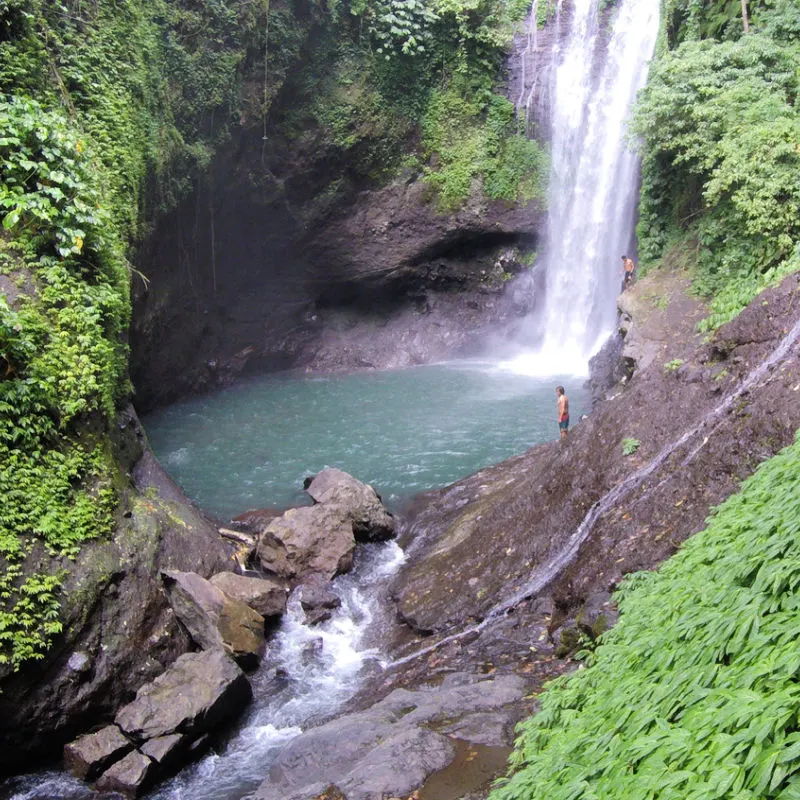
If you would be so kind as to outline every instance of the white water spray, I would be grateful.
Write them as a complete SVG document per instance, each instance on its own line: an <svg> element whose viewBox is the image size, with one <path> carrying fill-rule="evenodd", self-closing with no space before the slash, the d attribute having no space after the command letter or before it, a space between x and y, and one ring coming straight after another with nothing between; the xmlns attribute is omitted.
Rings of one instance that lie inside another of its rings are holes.
<svg viewBox="0 0 800 800"><path fill-rule="evenodd" d="M537 268L545 277L544 297L523 327L522 336L527 346L534 340L537 347L503 365L512 371L543 375L586 374L588 361L613 330L622 275L621 255L632 248L639 164L626 139L628 121L635 96L646 80L649 60L653 52L659 24L659 0L621 0L610 23L612 28L607 40L597 0L575 0L570 10L559 9L556 25L568 24L568 33L556 48L557 66L550 84L550 97L543 100L551 111L552 162L548 193L549 211Z"/></svg>

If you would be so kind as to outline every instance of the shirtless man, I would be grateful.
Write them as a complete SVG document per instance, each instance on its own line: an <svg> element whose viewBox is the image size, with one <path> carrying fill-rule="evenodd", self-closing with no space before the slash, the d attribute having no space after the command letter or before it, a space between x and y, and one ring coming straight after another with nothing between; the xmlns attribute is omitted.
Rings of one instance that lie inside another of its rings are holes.
<svg viewBox="0 0 800 800"><path fill-rule="evenodd" d="M558 418L561 441L565 440L567 436L569 424L569 403L564 390L564 386L559 386L555 389L558 398L557 402L558 406Z"/></svg>
<svg viewBox="0 0 800 800"><path fill-rule="evenodd" d="M624 275L624 280L623 289L627 289L632 282L635 269L635 264L630 258L623 254L622 256Z"/></svg>

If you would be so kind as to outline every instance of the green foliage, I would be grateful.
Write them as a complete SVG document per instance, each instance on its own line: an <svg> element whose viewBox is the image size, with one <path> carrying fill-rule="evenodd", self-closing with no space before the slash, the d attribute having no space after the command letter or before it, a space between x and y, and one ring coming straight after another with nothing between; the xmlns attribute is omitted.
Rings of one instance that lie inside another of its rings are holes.
<svg viewBox="0 0 800 800"><path fill-rule="evenodd" d="M393 105L386 102L358 54L341 47L330 55L334 64L326 74L314 76L310 93L310 113L315 125L325 132L324 142L346 153L348 173L355 178L365 181L379 182L394 174L403 157L406 139L413 129L409 118ZM299 120L301 125L307 124L307 118Z"/></svg>
<svg viewBox="0 0 800 800"><path fill-rule="evenodd" d="M630 575L616 595L621 620L603 636L586 669L552 683L541 698L541 711L521 725L512 762L513 775L491 794L491 800L519 800L542 797L558 800L581 798L679 800L722 797L740 800L789 800L797 797L800 766L800 705L798 627L800 592L800 440L763 465L710 519L706 530L689 540L658 572Z"/></svg>
<svg viewBox="0 0 800 800"><path fill-rule="evenodd" d="M432 37L431 26L439 18L424 0L380 0L375 4L376 12L371 31L378 43L377 52L383 55L386 60L391 59L393 53L408 55L424 53Z"/></svg>
<svg viewBox="0 0 800 800"><path fill-rule="evenodd" d="M625 456L633 455L638 449L641 443L639 439L627 437L622 440L621 445L622 454Z"/></svg>
<svg viewBox="0 0 800 800"><path fill-rule="evenodd" d="M558 5L556 0L539 0L536 7L537 15L537 28L543 28L547 23L556 13ZM604 3L614 2L616 0L599 0L601 10Z"/></svg>
<svg viewBox="0 0 800 800"><path fill-rule="evenodd" d="M5 236L0 242L3 272L25 276L30 286L12 305L0 295L0 496L0 555L6 567L0 582L0 664L18 665L27 658L41 657L51 637L60 630L58 618L60 578L37 574L23 578L21 562L37 543L49 554L75 555L81 542L111 530L115 498L110 461L96 443L78 435L79 422L91 415L112 418L117 398L124 391L127 351L124 342L129 313L126 264L114 222L102 204L95 183L96 163L62 114L45 110L36 102L18 99L0 103L0 209Z"/></svg>
<svg viewBox="0 0 800 800"><path fill-rule="evenodd" d="M227 0L62 0L0 0L0 270L13 290L0 300L0 560L5 568L0 583L0 663L17 668L28 658L41 658L60 626L58 615L61 574L45 575L51 559L76 556L83 541L106 534L114 527L116 467L106 438L118 403L128 395L126 335L130 311L126 253L158 211L173 206L200 173L208 168L214 148L245 115L262 116L300 46L300 38L282 8L269 13L275 55L266 63L268 2ZM257 99L241 92L243 74L260 63Z"/></svg>
<svg viewBox="0 0 800 800"><path fill-rule="evenodd" d="M436 189L441 210L454 210L464 203L474 188L481 186L490 198L512 200L529 199L542 193L541 182L548 166L540 147L519 134L513 108L507 100L494 92L513 33L529 9L525 0L351 0L335 6L336 19L346 20L345 11L360 22L349 50L339 47L340 58L357 62L361 73L352 79L353 98L360 95L361 103L340 105L341 92L317 94L314 101L316 108L327 106L334 138L352 146L364 130L373 130L372 141L378 140L381 127L389 132L398 149L404 147L410 130L421 118L426 180ZM363 41L374 45L376 57L373 63ZM386 159L373 154L374 163L386 163ZM342 140L341 131L350 137Z"/></svg>
<svg viewBox="0 0 800 800"><path fill-rule="evenodd" d="M214 146L225 136L240 104L237 79L243 64L260 56L259 34L264 26L264 8L261 2L241 4L226 0L202 0L188 4L177 0L99 0L93 3L15 0L13 4L0 5L0 21L14 34L0 39L0 93L33 97L49 107L63 106L74 120L104 167L104 198L124 236L136 236L151 208L170 208L189 187L193 178L207 167Z"/></svg>
<svg viewBox="0 0 800 800"><path fill-rule="evenodd" d="M496 95L490 95L487 104L467 100L453 89L434 93L423 121L423 143L428 153L436 157L435 165L426 169L426 180L437 189L440 208L445 211L458 208L470 195L476 182L482 181L484 191L491 199L526 200L543 195L543 178L547 173L547 157L537 143L517 133L513 107L509 101Z"/></svg>
<svg viewBox="0 0 800 800"><path fill-rule="evenodd" d="M664 370L670 372L676 371L683 364L683 360L679 358L676 358L669 361L664 364Z"/></svg>
<svg viewBox="0 0 800 800"><path fill-rule="evenodd" d="M644 139L643 184L639 233L640 253L645 264L657 262L675 241L694 238L700 243L694 279L695 290L711 301L711 315L703 327L710 329L733 317L762 289L800 266L796 249L800 241L800 116L796 104L800 83L796 65L800 56L800 22L794 6L795 27L791 27L785 10L793 4L779 0L753 8L756 32L725 42L701 37L721 34L716 14L732 14L733 5L719 2L713 15L706 4L672 2L667 17L671 40L683 42L656 61L637 113L637 129ZM673 30L676 19L683 22Z"/></svg>

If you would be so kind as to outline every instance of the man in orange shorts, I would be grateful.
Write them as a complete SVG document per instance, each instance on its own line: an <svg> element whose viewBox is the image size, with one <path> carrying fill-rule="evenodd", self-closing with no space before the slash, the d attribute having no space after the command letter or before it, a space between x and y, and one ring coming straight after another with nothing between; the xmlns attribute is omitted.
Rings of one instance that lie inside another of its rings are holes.
<svg viewBox="0 0 800 800"><path fill-rule="evenodd" d="M569 403L563 386L558 386L556 389L558 408L558 417L561 441L565 440L567 436L569 425Z"/></svg>

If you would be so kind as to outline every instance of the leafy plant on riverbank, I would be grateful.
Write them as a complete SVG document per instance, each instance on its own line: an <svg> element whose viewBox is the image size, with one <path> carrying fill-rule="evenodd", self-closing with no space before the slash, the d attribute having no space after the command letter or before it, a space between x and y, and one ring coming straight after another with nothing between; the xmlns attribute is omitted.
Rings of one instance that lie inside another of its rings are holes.
<svg viewBox="0 0 800 800"><path fill-rule="evenodd" d="M794 444L763 465L710 519L707 529L689 540L658 572L630 575L616 595L621 620L603 639L585 670L552 683L542 696L540 712L522 725L511 763L514 774L490 795L493 800L600 798L736 798L740 800L788 800L798 797L800 761L800 689L796 680L800 659L797 646L800 593L800 436Z"/></svg>
<svg viewBox="0 0 800 800"><path fill-rule="evenodd" d="M645 266L660 259L674 242L686 237L700 242L693 282L698 293L710 299L711 314L703 327L710 329L735 316L759 291L800 267L800 181L800 113L796 104L800 83L796 65L800 55L800 19L791 0L753 5L752 33L743 36L741 5L719 4L714 10L680 0L670 0L666 10L667 47L654 64L638 111L636 127L644 139L643 184L639 233L640 253Z"/></svg>
<svg viewBox="0 0 800 800"><path fill-rule="evenodd" d="M622 440L621 445L622 454L626 456L634 455L639 448L641 443L637 438L627 437Z"/></svg>

